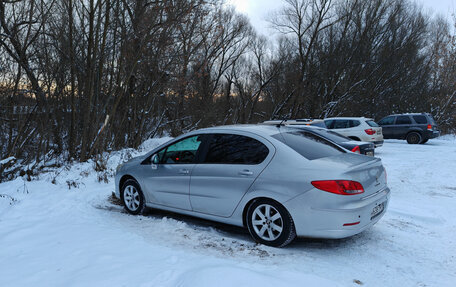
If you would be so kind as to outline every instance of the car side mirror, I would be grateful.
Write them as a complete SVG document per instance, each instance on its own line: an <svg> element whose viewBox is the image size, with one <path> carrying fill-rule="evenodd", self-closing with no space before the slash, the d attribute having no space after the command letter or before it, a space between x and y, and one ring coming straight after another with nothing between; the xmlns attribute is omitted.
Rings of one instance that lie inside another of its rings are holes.
<svg viewBox="0 0 456 287"><path fill-rule="evenodd" d="M151 165L152 169L157 169L158 167L159 162L160 162L159 158L157 154L154 154L151 159Z"/></svg>

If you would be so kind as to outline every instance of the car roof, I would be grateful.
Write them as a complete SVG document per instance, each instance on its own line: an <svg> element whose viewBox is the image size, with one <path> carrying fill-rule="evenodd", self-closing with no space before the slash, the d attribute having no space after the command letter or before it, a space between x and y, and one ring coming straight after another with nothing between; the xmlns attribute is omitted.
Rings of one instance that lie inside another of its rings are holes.
<svg viewBox="0 0 456 287"><path fill-rule="evenodd" d="M327 129L319 126L306 124L307 123L293 123L291 124L289 123L285 123L279 126L282 128L297 129L303 129L318 130L322 130L327 131ZM269 122L261 123L257 124L259 125L266 125L273 126L273 124ZM279 124L274 125L277 127Z"/></svg>
<svg viewBox="0 0 456 287"><path fill-rule="evenodd" d="M279 129L279 125L265 124L260 123L258 124L248 124L230 125L220 126L205 128L193 131L192 133L198 133L202 132L206 133L215 132L222 132L227 131L225 132L235 131L248 132L265 137L271 136L282 132L293 131L305 129L312 130L322 130L326 131L326 129L315 126L299 125L301 126L293 125L281 125Z"/></svg>
<svg viewBox="0 0 456 287"><path fill-rule="evenodd" d="M373 120L373 118L359 117L332 117L330 118L325 118L325 120L340 119L350 119L354 120L352 119L359 120Z"/></svg>
<svg viewBox="0 0 456 287"><path fill-rule="evenodd" d="M220 133L241 132L247 132L265 138L269 138L275 135L280 133L297 131L305 129L310 131L311 130L316 130L327 131L326 129L314 126L303 125L299 127L295 126L263 124L245 124L231 125L219 126L204 128L185 133L155 148L146 155L149 155L167 145L171 142L175 142L187 137L200 134Z"/></svg>
<svg viewBox="0 0 456 287"><path fill-rule="evenodd" d="M322 119L312 119L308 120L298 119L294 120L290 119L291 120L271 120L265 121L259 124L270 125L307 125L313 123L317 123L324 122L324 120Z"/></svg>
<svg viewBox="0 0 456 287"><path fill-rule="evenodd" d="M426 113L422 112L424 113L408 113L392 114L387 116L394 116L409 115L430 115L430 113Z"/></svg>
<svg viewBox="0 0 456 287"><path fill-rule="evenodd" d="M235 131L248 132L256 134L262 136L270 136L276 134L280 132L278 127L275 125L248 124L240 124L238 125L230 125L220 126L205 128L194 131L195 132L208 132L208 133L212 132Z"/></svg>

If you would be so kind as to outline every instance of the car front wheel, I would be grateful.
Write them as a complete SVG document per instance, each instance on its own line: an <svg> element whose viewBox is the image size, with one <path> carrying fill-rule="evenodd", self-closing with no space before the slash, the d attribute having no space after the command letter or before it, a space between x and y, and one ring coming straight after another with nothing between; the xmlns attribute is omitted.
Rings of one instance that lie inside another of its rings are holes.
<svg viewBox="0 0 456 287"><path fill-rule="evenodd" d="M421 141L421 135L419 133L415 132L412 132L408 134L406 139L409 145L410 144L419 144Z"/></svg>
<svg viewBox="0 0 456 287"><path fill-rule="evenodd" d="M282 247L288 244L294 240L296 236L295 226L292 217L284 207L275 201L266 199L257 199L248 207L246 221L248 229L252 237L258 242L267 245L277 247Z"/></svg>
<svg viewBox="0 0 456 287"><path fill-rule="evenodd" d="M132 179L128 179L123 185L121 189L121 194L120 192L122 202L127 212L131 214L136 215L142 214L145 208L145 203L144 196L140 187L138 183Z"/></svg>

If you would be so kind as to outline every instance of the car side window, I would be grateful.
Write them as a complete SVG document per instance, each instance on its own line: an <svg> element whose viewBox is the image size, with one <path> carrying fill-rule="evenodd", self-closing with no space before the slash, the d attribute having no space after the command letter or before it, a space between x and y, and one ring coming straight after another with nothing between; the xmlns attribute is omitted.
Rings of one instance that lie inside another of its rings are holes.
<svg viewBox="0 0 456 287"><path fill-rule="evenodd" d="M259 164L264 161L269 153L269 149L264 144L257 140L246 136L229 134L213 134L209 144L207 154L204 163L213 164L251 164L249 165Z"/></svg>
<svg viewBox="0 0 456 287"><path fill-rule="evenodd" d="M356 120L349 120L349 127L352 128L350 127L355 127L360 125L360 121Z"/></svg>
<svg viewBox="0 0 456 287"><path fill-rule="evenodd" d="M417 115L413 116L413 118L417 124L427 124L427 118L424 116L420 115Z"/></svg>
<svg viewBox="0 0 456 287"><path fill-rule="evenodd" d="M202 140L201 136L191 136L193 137L186 138L179 141L170 145L166 148L162 149L158 154L161 164L187 164L192 163L195 161L198 150L201 145Z"/></svg>
<svg viewBox="0 0 456 287"><path fill-rule="evenodd" d="M324 123L326 127L326 128L331 129L335 128L334 127L334 124L335 120L325 120Z"/></svg>
<svg viewBox="0 0 456 287"><path fill-rule="evenodd" d="M327 127L324 121L317 121L310 124L310 125L324 128L328 128Z"/></svg>
<svg viewBox="0 0 456 287"><path fill-rule="evenodd" d="M394 123L395 118L394 116L391 116L384 118L377 123L380 125L393 125Z"/></svg>
<svg viewBox="0 0 456 287"><path fill-rule="evenodd" d="M403 124L411 124L411 121L409 116L398 116L396 120L396 124L398 125Z"/></svg>
<svg viewBox="0 0 456 287"><path fill-rule="evenodd" d="M334 129L339 129L348 128L349 126L349 120L335 120L334 127Z"/></svg>

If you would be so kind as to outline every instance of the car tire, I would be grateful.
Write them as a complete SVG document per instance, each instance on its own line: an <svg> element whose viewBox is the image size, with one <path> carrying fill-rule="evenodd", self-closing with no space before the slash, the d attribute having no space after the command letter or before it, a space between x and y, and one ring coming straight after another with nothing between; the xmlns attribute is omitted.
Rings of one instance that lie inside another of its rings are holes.
<svg viewBox="0 0 456 287"><path fill-rule="evenodd" d="M406 139L408 144L418 144L420 143L422 139L420 134L417 132L411 132L407 135Z"/></svg>
<svg viewBox="0 0 456 287"><path fill-rule="evenodd" d="M252 202L248 208L246 215L246 224L251 235L254 240L262 244L275 247L282 247L292 242L296 237L296 232L293 220L290 214L282 205L275 201L267 199L259 199Z"/></svg>
<svg viewBox="0 0 456 287"><path fill-rule="evenodd" d="M138 215L142 214L145 208L145 201L143 193L137 181L132 179L128 179L121 188L120 197L125 209L129 213L133 215Z"/></svg>
<svg viewBox="0 0 456 287"><path fill-rule="evenodd" d="M424 139L419 143L422 144L426 144L424 143L428 142L429 139Z"/></svg>
<svg viewBox="0 0 456 287"><path fill-rule="evenodd" d="M350 136L349 138L355 141L361 141L358 137Z"/></svg>

